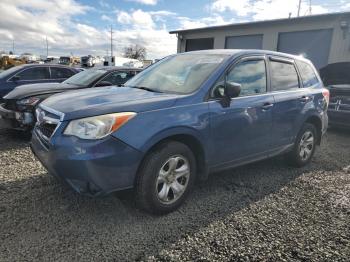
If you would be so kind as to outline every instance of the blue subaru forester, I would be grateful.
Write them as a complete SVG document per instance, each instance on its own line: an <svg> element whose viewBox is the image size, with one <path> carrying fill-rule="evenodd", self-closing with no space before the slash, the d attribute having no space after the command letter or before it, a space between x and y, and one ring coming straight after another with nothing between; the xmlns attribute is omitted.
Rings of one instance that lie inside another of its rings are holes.
<svg viewBox="0 0 350 262"><path fill-rule="evenodd" d="M53 96L43 102L37 110L37 124L34 130L31 145L33 152L50 173L65 180L79 193L95 196L134 187L137 200L141 207L148 211L160 214L172 211L181 205L197 180L207 178L209 173L237 166L282 154L286 155L290 163L300 167L309 163L328 125L327 111L329 92L324 88L319 76L311 62L303 58L275 52L256 50L213 50L184 53L167 57L142 72L127 82L124 87L110 87L70 92Z"/></svg>

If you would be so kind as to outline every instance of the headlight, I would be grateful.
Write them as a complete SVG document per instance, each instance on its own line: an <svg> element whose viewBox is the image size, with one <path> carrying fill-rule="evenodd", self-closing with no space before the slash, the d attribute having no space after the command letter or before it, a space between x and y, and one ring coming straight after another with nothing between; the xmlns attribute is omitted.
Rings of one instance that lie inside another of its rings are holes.
<svg viewBox="0 0 350 262"><path fill-rule="evenodd" d="M97 116L80 119L76 120L72 120L68 125L64 132L65 136L66 135L76 136L82 139L90 139L88 140L96 139L100 139L105 137L118 129L137 114L133 112L124 112L122 113L117 113Z"/></svg>
<svg viewBox="0 0 350 262"><path fill-rule="evenodd" d="M20 105L35 106L40 100L40 98L34 97L29 97L31 98L27 98L17 101L17 104Z"/></svg>

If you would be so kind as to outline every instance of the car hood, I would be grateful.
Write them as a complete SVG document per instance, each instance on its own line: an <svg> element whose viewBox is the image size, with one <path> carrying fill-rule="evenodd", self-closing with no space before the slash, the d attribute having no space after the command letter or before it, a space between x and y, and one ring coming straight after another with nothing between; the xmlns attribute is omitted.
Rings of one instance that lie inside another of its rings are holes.
<svg viewBox="0 0 350 262"><path fill-rule="evenodd" d="M20 99L36 95L39 95L51 93L58 93L64 91L80 88L82 88L81 87L74 85L62 83L41 83L37 84L33 84L23 85L19 86L14 89L3 98L8 99Z"/></svg>
<svg viewBox="0 0 350 262"><path fill-rule="evenodd" d="M99 88L79 90L75 91L67 92L55 95L47 99L41 104L43 108L48 107L65 114L63 120L68 120L82 118L92 116L112 113L132 111L133 112L141 112L170 107L174 104L179 95L152 92L135 88L125 87L108 86Z"/></svg>

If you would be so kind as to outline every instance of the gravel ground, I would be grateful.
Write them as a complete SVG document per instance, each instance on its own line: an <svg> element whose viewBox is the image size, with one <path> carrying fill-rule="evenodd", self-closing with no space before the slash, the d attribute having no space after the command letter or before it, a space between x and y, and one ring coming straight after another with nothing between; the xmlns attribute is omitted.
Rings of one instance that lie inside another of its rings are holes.
<svg viewBox="0 0 350 262"><path fill-rule="evenodd" d="M349 261L350 249L350 132L338 131L330 131L309 166L301 169L296 169L286 166L281 157L238 168L210 176L209 180L197 186L187 202L177 212L161 217L151 216L140 211L136 208L130 191L114 194L107 197L94 199L79 196L50 176L33 157L29 149L27 141L14 132L0 131L0 261L22 261L37 260L74 261L78 260L89 261L104 260L113 261L154 260L177 261L181 260L222 261L272 261L276 260L317 261Z"/></svg>

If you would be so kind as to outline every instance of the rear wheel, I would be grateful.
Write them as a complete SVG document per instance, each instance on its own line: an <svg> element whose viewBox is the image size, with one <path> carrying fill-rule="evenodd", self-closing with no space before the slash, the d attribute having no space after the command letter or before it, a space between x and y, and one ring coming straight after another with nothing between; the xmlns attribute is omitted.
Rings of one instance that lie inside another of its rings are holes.
<svg viewBox="0 0 350 262"><path fill-rule="evenodd" d="M317 138L317 134L315 126L309 123L305 123L299 133L295 141L293 149L288 155L288 159L291 164L295 166L300 167L307 165L311 160L314 154L316 145Z"/></svg>
<svg viewBox="0 0 350 262"><path fill-rule="evenodd" d="M194 183L196 172L196 163L195 158L191 150L185 145L181 143L173 141L170 141L162 144L147 155L139 171L136 189L137 202L141 208L151 213L164 214L175 210L184 202Z"/></svg>

